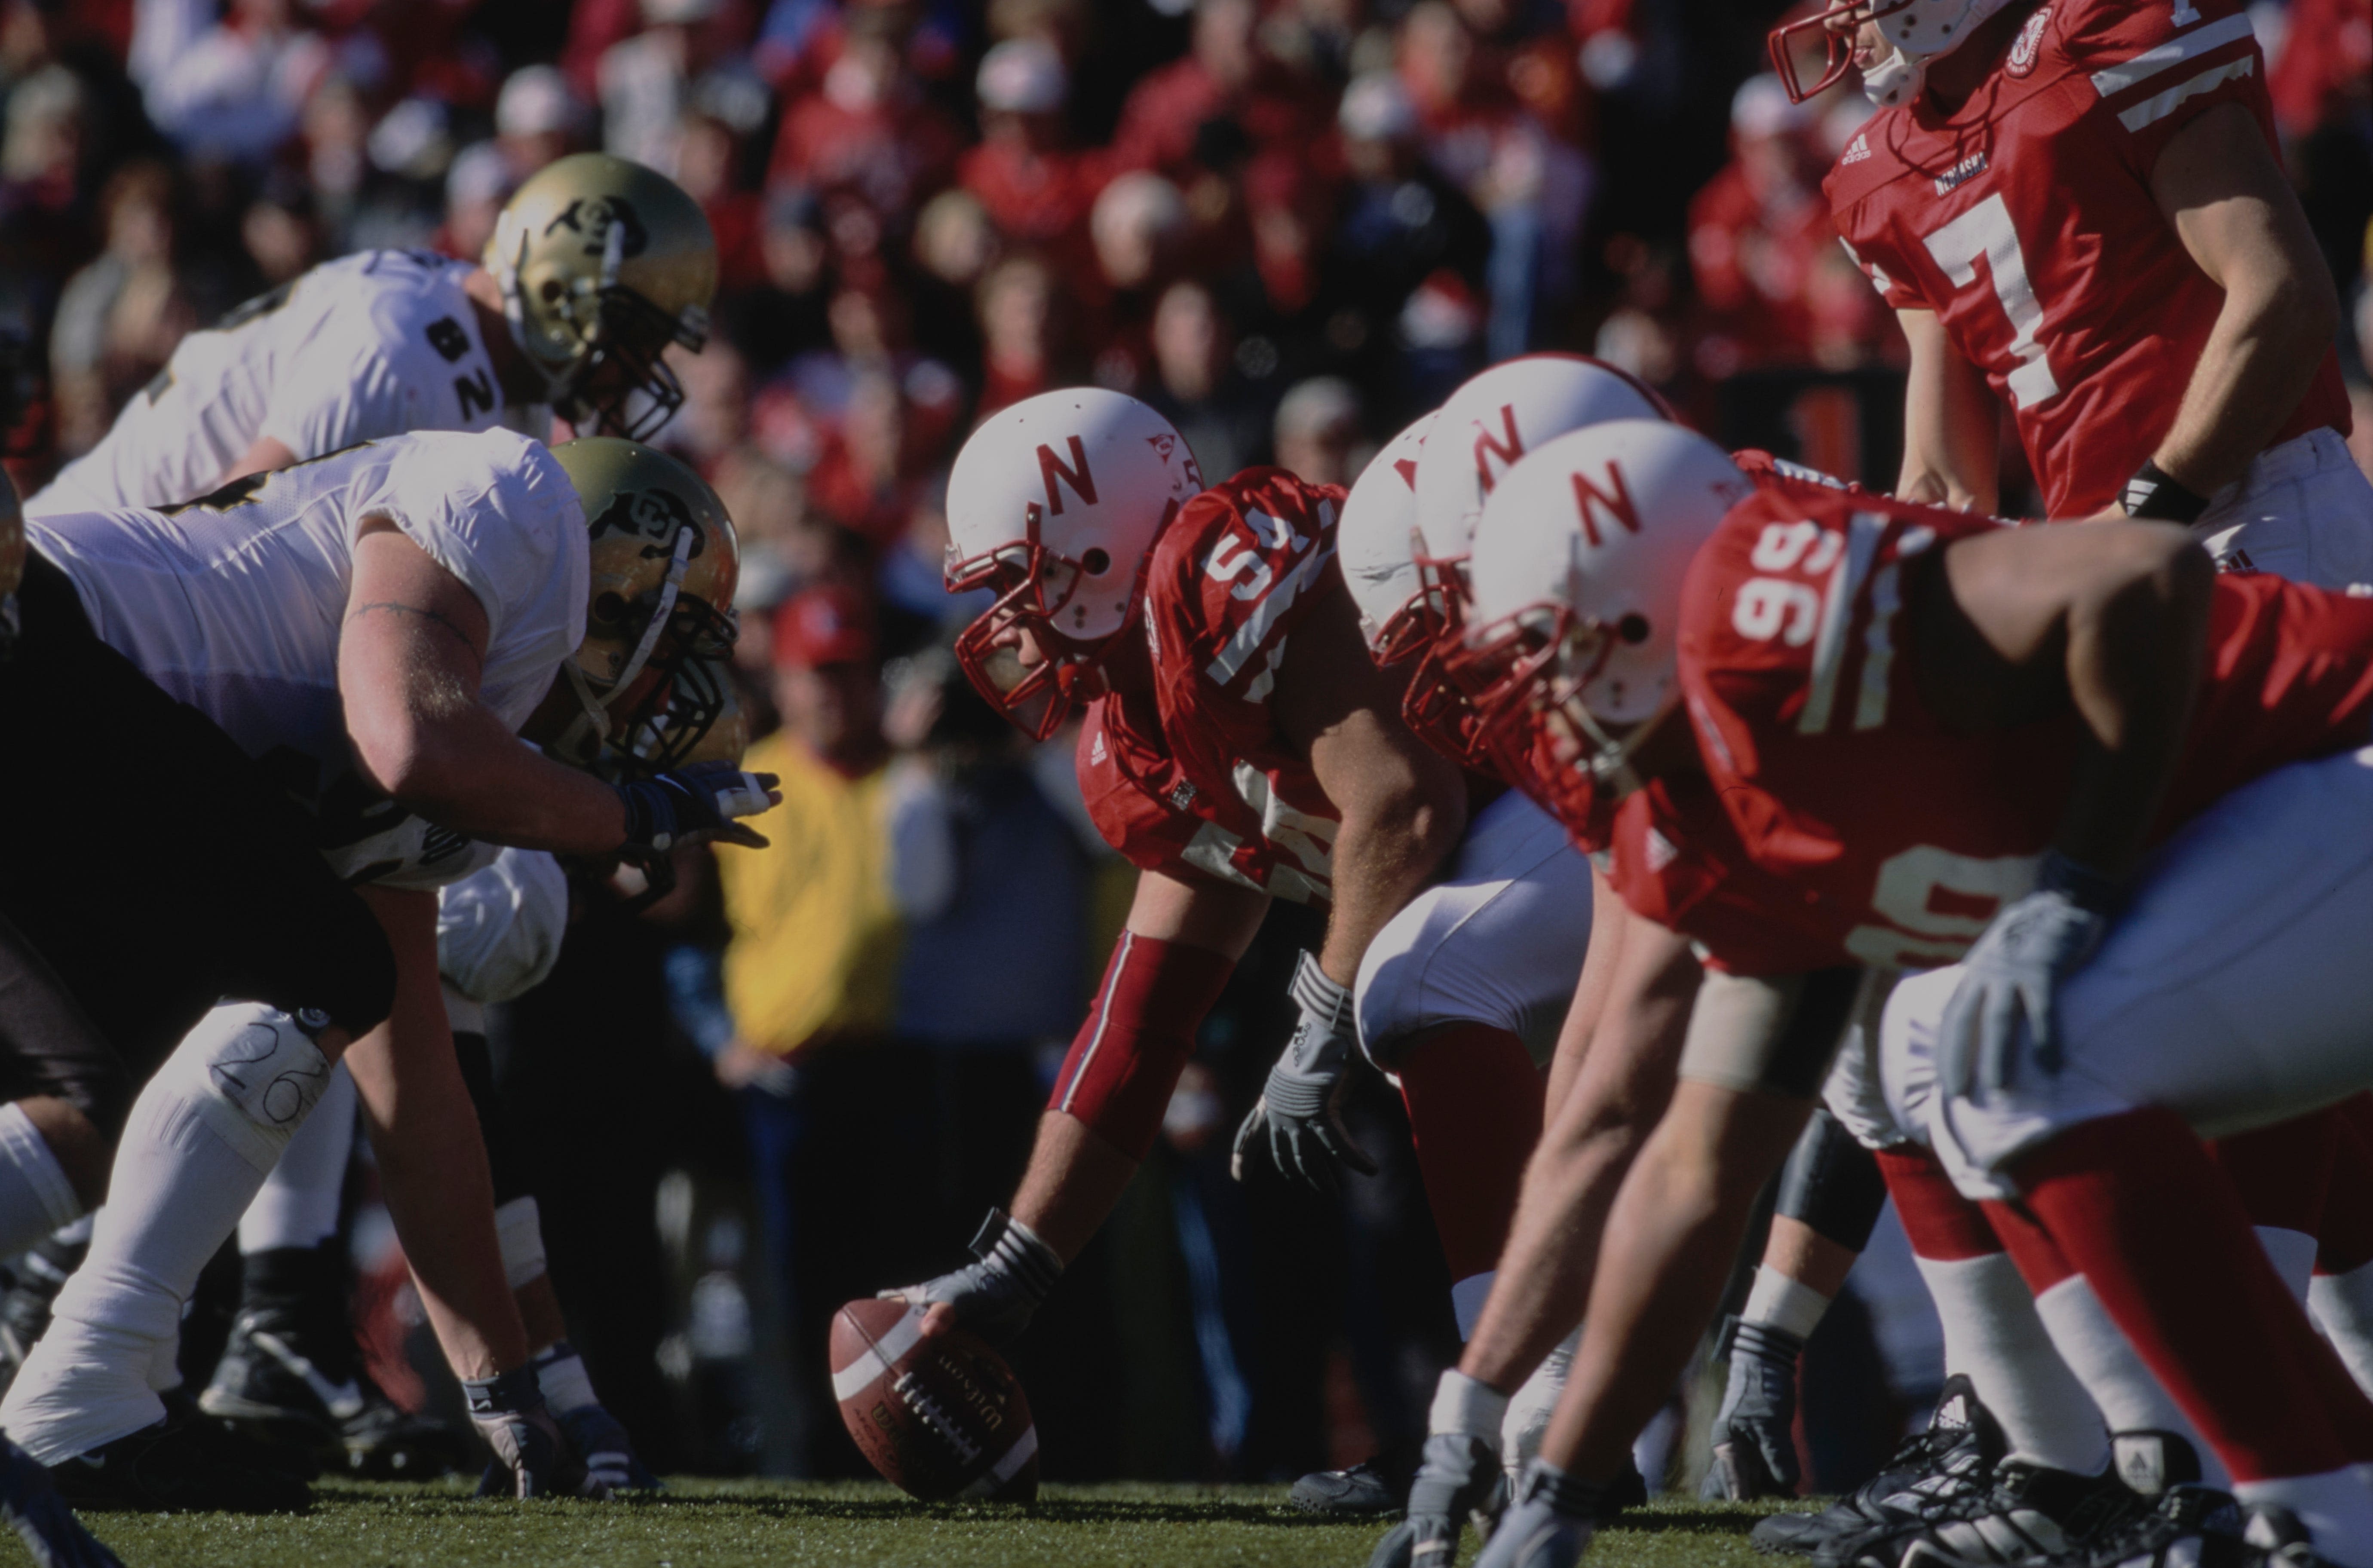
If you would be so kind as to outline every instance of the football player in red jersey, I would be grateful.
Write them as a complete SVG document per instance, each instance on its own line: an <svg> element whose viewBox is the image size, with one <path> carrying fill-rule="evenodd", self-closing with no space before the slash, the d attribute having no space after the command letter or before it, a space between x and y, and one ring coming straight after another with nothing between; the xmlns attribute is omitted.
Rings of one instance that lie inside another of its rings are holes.
<svg viewBox="0 0 2373 1568"><path fill-rule="evenodd" d="M2317 1340L2193 1133L2270 1124L2344 1097L2373 1078L2355 1030L2373 995L2349 944L2373 906L2373 853L2331 829L2373 813L2373 778L2356 747L2373 718L2373 605L2260 576L2220 577L2178 529L2146 524L2014 531L1966 514L1771 483L1734 509L1741 478L1714 448L1668 426L1609 425L1564 439L1558 462L1596 461L1633 503L1624 514L1549 505L1512 475L1478 532L1471 684L1487 727L1545 723L1573 762L1617 784L1713 787L1730 833L1709 823L1701 852L1744 851L1725 893L1752 898L1763 919L1700 937L1711 954L1673 1106L1618 1198L1569 1389L1521 1497L1483 1557L1488 1568L1572 1562L1588 1540L1590 1504L1689 1353L1750 1199L1808 1107L1779 1092L1772 1070L1822 1056L1862 968L1968 961L1941 978L1925 1056L1892 1025L1883 1059L1897 1119L1922 1129L2039 1290L2079 1272L2232 1476L2258 1550L2312 1540L2330 1562L2373 1563L2373 1498L2350 1468L2373 1457L2373 1410ZM2136 1525L2135 1554L2161 1558L2200 1525L2181 1505ZM2016 1517L2018 1477L2005 1473L1985 1505Z"/></svg>
<svg viewBox="0 0 2373 1568"><path fill-rule="evenodd" d="M1900 318L1911 351L1901 497L1994 510L1996 397L2007 403L2052 518L2124 514L2188 524L2219 562L2333 586L2373 580L2373 494L2344 447L2351 418L2332 347L2338 299L2277 154L2261 53L2238 0L1850 0L1773 35L1773 60L1799 97L1838 79L1852 62L1884 109L1856 134L1825 184L1840 235ZM1813 89L1797 81L1789 35L1825 29L1831 67Z"/></svg>
<svg viewBox="0 0 2373 1568"><path fill-rule="evenodd" d="M952 475L950 585L995 587L998 602L958 639L958 658L988 696L1029 733L1050 736L1073 711L1083 712L1078 775L1099 829L1141 872L1125 932L1055 1088L1010 1219L993 1215L974 1265L902 1293L937 1303L992 1339L1017 1334L1065 1261L1090 1237L1150 1146L1197 1027L1275 896L1327 907L1325 945L1302 960L1292 988L1303 1018L1237 1147L1319 1184L1338 1163L1370 1168L1338 1117L1358 1047L1353 987L1371 942L1460 850L1468 827L1468 782L1400 722L1400 685L1368 661L1334 556L1342 490L1256 468L1206 492L1191 453L1168 423L1133 398L1088 388L1032 398L995 415L968 442ZM1538 1116L1539 1078L1517 1032L1446 1030L1444 1049L1416 1052L1401 1071L1418 1137L1480 1151L1444 1170L1475 1174L1457 1193L1429 1184L1437 1214L1488 1215L1493 1199L1479 1188L1504 1166L1502 1222ZM1476 1249L1488 1269L1497 1235Z"/></svg>

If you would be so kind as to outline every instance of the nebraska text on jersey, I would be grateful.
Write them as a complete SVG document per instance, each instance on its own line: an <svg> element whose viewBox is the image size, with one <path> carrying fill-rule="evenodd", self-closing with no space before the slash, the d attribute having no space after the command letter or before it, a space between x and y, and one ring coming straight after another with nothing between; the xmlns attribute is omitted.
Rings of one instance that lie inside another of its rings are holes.
<svg viewBox="0 0 2373 1568"><path fill-rule="evenodd" d="M1105 838L1140 869L1187 870L1298 901L1325 902L1331 890L1331 850L1340 821L1308 766L1278 731L1269 699L1292 632L1340 578L1335 559L1335 528L1343 494L1338 487L1308 485L1280 469L1255 469L1196 496L1163 531L1150 557L1143 611L1151 654L1153 690L1110 695L1094 704L1080 744L1079 774L1093 813Z"/></svg>
<svg viewBox="0 0 2373 1568"><path fill-rule="evenodd" d="M1825 182L1839 234L1892 307L1935 311L1958 353L1981 369L2010 407L2053 517L2087 516L2105 509L2168 430L2225 297L2192 260L2154 199L2149 181L2159 153L2191 121L2228 101L2247 107L2272 145L2274 137L2261 55L2245 12L2232 0L2057 0L2032 18L2004 63L1954 114L1941 114L1923 98L1874 117ZM2346 431L2350 416L2335 358L2328 350L2300 406L2269 445L2327 425Z"/></svg>

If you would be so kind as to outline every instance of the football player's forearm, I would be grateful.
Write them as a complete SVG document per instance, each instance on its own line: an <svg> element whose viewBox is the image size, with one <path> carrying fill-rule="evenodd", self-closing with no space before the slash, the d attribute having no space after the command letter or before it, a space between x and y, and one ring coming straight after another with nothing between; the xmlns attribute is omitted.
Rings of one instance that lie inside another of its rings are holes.
<svg viewBox="0 0 2373 1568"><path fill-rule="evenodd" d="M2168 530L2168 546L2133 567L2131 577L2098 595L2077 597L2068 612L2066 667L2070 694L2087 728L2087 743L2081 751L2054 847L2071 859L2109 874L2122 874L2137 857L2176 766L2201 674L2214 569L2206 556Z"/></svg>
<svg viewBox="0 0 2373 1568"><path fill-rule="evenodd" d="M1912 355L1906 382L1904 452L1896 492L1903 499L1990 511L1998 505L1996 448L1999 418L1993 398L1981 373L1958 356L1932 311L1899 311Z"/></svg>
<svg viewBox="0 0 2373 1568"><path fill-rule="evenodd" d="M1033 1153L1009 1211L1069 1264L1085 1246L1113 1210L1140 1164L1070 1114L1050 1110L1042 1115Z"/></svg>
<svg viewBox="0 0 2373 1568"><path fill-rule="evenodd" d="M1373 938L1428 882L1455 848L1466 826L1463 790L1448 791L1411 789L1377 799L1341 802L1342 821L1332 850L1332 913L1319 955L1320 966L1329 977L1348 987L1356 980L1360 962Z"/></svg>
<svg viewBox="0 0 2373 1568"><path fill-rule="evenodd" d="M388 1021L352 1044L343 1055L357 1085L388 1205L433 1328L457 1375L479 1378L522 1364L528 1356L526 1334L503 1269L493 1215L493 1188L482 1136L454 1051L438 977L433 895L363 890L381 919L398 960L396 1005Z"/></svg>
<svg viewBox="0 0 2373 1568"><path fill-rule="evenodd" d="M566 854L598 855L615 850L625 838L625 813L614 790L591 776L552 761L508 731L492 711L473 703L468 709L423 725L410 766L389 793L429 821L489 842Z"/></svg>
<svg viewBox="0 0 2373 1568"><path fill-rule="evenodd" d="M2230 291L2185 392L2175 423L2151 457L2156 465L2204 497L2238 479L2297 410L2332 339L2337 313L2328 289L2309 288L2287 269L2261 287Z"/></svg>

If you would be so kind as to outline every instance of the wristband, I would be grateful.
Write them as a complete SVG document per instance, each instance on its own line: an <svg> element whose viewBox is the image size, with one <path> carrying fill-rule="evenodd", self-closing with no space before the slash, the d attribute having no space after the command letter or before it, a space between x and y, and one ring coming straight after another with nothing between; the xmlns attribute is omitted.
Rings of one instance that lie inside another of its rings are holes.
<svg viewBox="0 0 2373 1568"><path fill-rule="evenodd" d="M526 1414L544 1408L544 1403L535 1369L529 1363L489 1378L460 1380L469 1415L474 1420L510 1414Z"/></svg>
<svg viewBox="0 0 2373 1568"><path fill-rule="evenodd" d="M2209 498L2193 491L2150 461L2145 461L2126 483L2121 497L2121 507L2128 517L2139 520L2159 520L2188 525L2196 521L2209 506Z"/></svg>
<svg viewBox="0 0 2373 1568"><path fill-rule="evenodd" d="M2096 915L2108 914L2117 900L2118 880L2095 868L2074 860L2054 849L2047 852L2038 872L2037 890L2064 894L2077 907Z"/></svg>

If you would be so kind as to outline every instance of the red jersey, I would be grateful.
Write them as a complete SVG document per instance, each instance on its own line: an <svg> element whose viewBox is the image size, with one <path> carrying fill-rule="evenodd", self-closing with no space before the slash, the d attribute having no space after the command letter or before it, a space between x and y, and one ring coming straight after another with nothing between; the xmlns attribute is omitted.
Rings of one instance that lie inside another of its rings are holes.
<svg viewBox="0 0 2373 1568"><path fill-rule="evenodd" d="M1907 564L1957 539L2005 524L1970 514L1765 478L1699 553L1684 585L1678 657L1683 687L1708 775L1749 858L1775 881L1764 889L1769 937L1745 930L1715 954L1726 967L1759 974L1852 963L1884 968L1927 967L1957 960L2005 901L2024 895L2059 825L2083 731L2073 711L2013 731L1955 733L1925 707L1904 650L1917 644L1902 579ZM2373 603L2264 576L2221 574L2214 585L2206 667L2189 736L2154 841L2239 785L2283 765L2366 743L2373 723Z"/></svg>
<svg viewBox="0 0 2373 1568"><path fill-rule="evenodd" d="M1342 488L1307 484L1281 469L1257 467L1186 502L1160 536L1149 560L1143 612L1151 649L1152 688L1111 694L1092 704L1077 755L1078 775L1093 820L1112 847L1140 869L1250 886L1295 902L1326 903L1331 893L1331 852L1340 819L1309 766L1278 731L1269 699L1290 638L1315 604L1341 585L1335 552Z"/></svg>
<svg viewBox="0 0 2373 1568"><path fill-rule="evenodd" d="M2110 506L2169 429L2225 296L2193 263L2155 201L2148 180L2160 151L2192 120L2227 101L2243 103L2274 143L2262 58L2239 0L2054 0L2036 11L1993 73L1953 115L1941 114L1925 99L1875 115L1851 143L1825 183L1838 231L1891 307L1934 310L1955 347L2013 408L2021 439L2054 518L2094 515ZM2351 419L2334 354L2327 349L2301 404L2269 445L2327 425L2345 434Z"/></svg>

